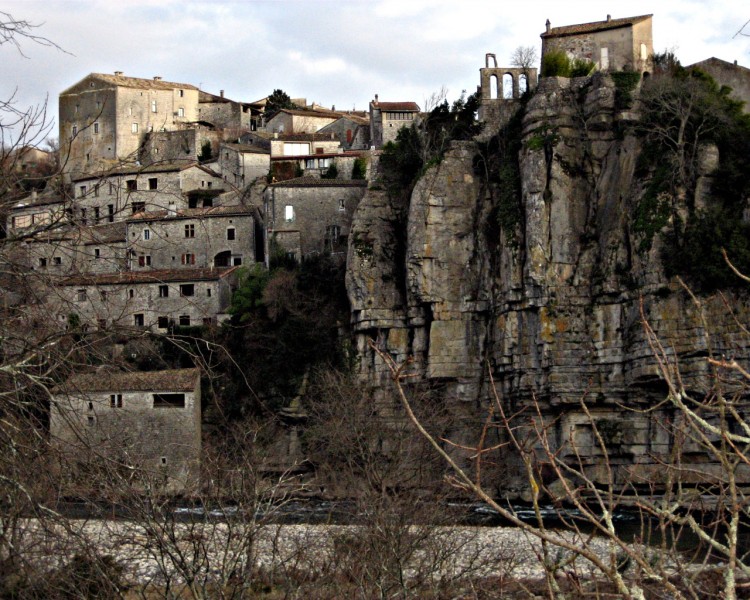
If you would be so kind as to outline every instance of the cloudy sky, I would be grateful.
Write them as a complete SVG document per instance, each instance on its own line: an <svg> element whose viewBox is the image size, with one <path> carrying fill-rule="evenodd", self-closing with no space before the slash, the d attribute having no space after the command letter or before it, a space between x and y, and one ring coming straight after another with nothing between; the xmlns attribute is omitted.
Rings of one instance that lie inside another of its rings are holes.
<svg viewBox="0 0 750 600"><path fill-rule="evenodd" d="M509 64L510 55L516 46L540 45L540 36L548 17L554 26L599 20L653 13L654 49L672 48L685 65L712 56L750 66L750 37L734 36L750 17L750 7L745 0L637 0L604 2L595 0L215 0L0 0L0 11L39 25L35 32L56 42L65 52L24 42L22 55L8 44L0 45L0 99L8 98L15 90L19 108L49 99L50 115L57 116L57 94L91 72L120 72L137 77L161 76L166 80L193 84L214 94L223 89L229 98L245 101L258 100L279 87L294 97L341 109L365 109L375 93L387 101L413 100L422 105L431 94L445 85L451 101L464 90L475 91L486 52L496 53L500 66Z"/></svg>

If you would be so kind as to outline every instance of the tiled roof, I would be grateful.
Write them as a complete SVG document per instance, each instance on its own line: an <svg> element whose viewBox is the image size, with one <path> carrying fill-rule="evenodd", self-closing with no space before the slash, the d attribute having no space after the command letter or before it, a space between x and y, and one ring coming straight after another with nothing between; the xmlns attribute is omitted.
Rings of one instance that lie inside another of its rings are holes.
<svg viewBox="0 0 750 600"><path fill-rule="evenodd" d="M413 102L373 102L372 105L376 108L387 111L414 111L418 112L420 110L418 105Z"/></svg>
<svg viewBox="0 0 750 600"><path fill-rule="evenodd" d="M549 32L545 32L541 34L542 38L567 36L600 31L624 27L631 26L649 19L653 16L649 14L640 16L601 21L558 27L551 28Z"/></svg>
<svg viewBox="0 0 750 600"><path fill-rule="evenodd" d="M213 176L219 177L218 174L206 166L199 163L193 159L187 159L183 161L167 161L154 163L144 166L128 166L100 172L83 175L72 180L75 182L84 181L115 176L137 175L147 173L179 172L192 167L196 167Z"/></svg>
<svg viewBox="0 0 750 600"><path fill-rule="evenodd" d="M283 112L295 116L310 117L331 118L335 119L339 117L339 113L325 109L315 108L317 109L282 109L277 112Z"/></svg>
<svg viewBox="0 0 750 600"><path fill-rule="evenodd" d="M267 149L252 145L248 144L232 143L222 143L221 146L230 148L239 152L247 153L268 154L271 152Z"/></svg>
<svg viewBox="0 0 750 600"><path fill-rule="evenodd" d="M82 275L76 275L63 280L58 284L65 286L101 285L133 284L146 283L177 282L210 281L218 280L233 272L240 267L230 267L228 268L192 268L134 271L127 271L116 273L109 273Z"/></svg>
<svg viewBox="0 0 750 600"><path fill-rule="evenodd" d="M53 390L54 394L89 392L163 391L180 391L187 392L195 390L200 370L195 368L156 371L123 372L119 371L100 370L90 373L80 373L72 375L66 382Z"/></svg>
<svg viewBox="0 0 750 600"><path fill-rule="evenodd" d="M179 89L185 89L198 90L198 88L190 84L173 82L143 78L139 78L120 75L114 75L99 73L93 73L88 76L117 86L141 89L160 89L164 90Z"/></svg>
<svg viewBox="0 0 750 600"><path fill-rule="evenodd" d="M110 223L89 227L81 227L81 237L84 244L89 245L114 243L126 241L126 226L125 222L118 222L114 223Z"/></svg>
<svg viewBox="0 0 750 600"><path fill-rule="evenodd" d="M277 137L273 135L272 140L277 139L281 141L331 141L338 142L338 138L334 134L328 133L323 134L319 133L279 133Z"/></svg>
<svg viewBox="0 0 750 600"><path fill-rule="evenodd" d="M10 207L10 211L17 210L22 210L39 206L44 206L54 204L61 204L66 202L66 199L55 193L45 193L38 195L35 200L32 196L28 196L22 199L19 203L14 206Z"/></svg>
<svg viewBox="0 0 750 600"><path fill-rule="evenodd" d="M127 219L127 222L137 222L167 219L208 218L214 217L240 215L241 216L250 215L254 213L253 208L242 205L230 205L228 206L220 206L201 208L192 208L177 210L175 214L171 215L165 210L138 213Z"/></svg>
<svg viewBox="0 0 750 600"><path fill-rule="evenodd" d="M295 178L271 184L272 187L363 187L367 186L367 180L349 180L327 179L322 179L306 176Z"/></svg>
<svg viewBox="0 0 750 600"><path fill-rule="evenodd" d="M726 67L739 70L750 71L746 66L740 65L735 62L731 62L720 59L716 57L712 57L686 66L686 68L700 68L704 66L710 65L714 65L727 68Z"/></svg>

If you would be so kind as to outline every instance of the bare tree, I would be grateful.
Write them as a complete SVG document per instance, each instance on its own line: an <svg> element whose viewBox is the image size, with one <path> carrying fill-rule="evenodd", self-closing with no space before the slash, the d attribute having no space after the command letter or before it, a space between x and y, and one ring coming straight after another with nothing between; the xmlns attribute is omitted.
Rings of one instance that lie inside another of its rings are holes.
<svg viewBox="0 0 750 600"><path fill-rule="evenodd" d="M537 50L535 46L518 46L512 53L510 59L512 66L522 69L527 73L538 64L539 58Z"/></svg>

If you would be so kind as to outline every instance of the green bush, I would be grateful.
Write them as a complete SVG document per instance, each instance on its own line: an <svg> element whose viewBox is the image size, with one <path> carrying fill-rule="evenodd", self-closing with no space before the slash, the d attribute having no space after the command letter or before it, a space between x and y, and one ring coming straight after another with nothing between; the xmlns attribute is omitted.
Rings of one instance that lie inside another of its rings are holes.
<svg viewBox="0 0 750 600"><path fill-rule="evenodd" d="M584 59L576 58L570 66L570 77L582 77L590 75L594 71L596 66L593 62Z"/></svg>
<svg viewBox="0 0 750 600"><path fill-rule="evenodd" d="M201 162L210 160L212 157L212 147L210 141L207 140L202 143L201 147L201 151L197 159Z"/></svg>
<svg viewBox="0 0 750 600"><path fill-rule="evenodd" d="M549 50L542 58L541 76L546 77L553 76L570 77L571 67L570 59L564 51L560 50Z"/></svg>
<svg viewBox="0 0 750 600"><path fill-rule="evenodd" d="M641 76L639 72L629 71L624 71L620 72L613 72L610 75L615 85L615 108L618 110L623 110L631 107L633 100L633 92L639 83Z"/></svg>
<svg viewBox="0 0 750 600"><path fill-rule="evenodd" d="M321 178L326 179L336 179L338 176L338 169L336 163L332 162L329 167L325 173L321 175Z"/></svg>
<svg viewBox="0 0 750 600"><path fill-rule="evenodd" d="M361 180L365 179L366 175L366 171L367 165L366 160L362 157L358 157L360 158L355 159L352 170L351 178L354 180Z"/></svg>

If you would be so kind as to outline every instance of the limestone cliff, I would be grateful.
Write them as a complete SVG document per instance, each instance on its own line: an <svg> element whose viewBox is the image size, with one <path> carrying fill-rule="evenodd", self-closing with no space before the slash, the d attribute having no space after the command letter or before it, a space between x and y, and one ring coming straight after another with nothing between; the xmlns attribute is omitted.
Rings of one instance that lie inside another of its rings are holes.
<svg viewBox="0 0 750 600"><path fill-rule="evenodd" d="M616 110L614 83L606 76L579 79L544 78L525 109L520 160L521 196L516 229L508 232L496 224L502 189L482 159L483 143L454 142L440 163L429 168L416 184L407 207L389 198L385 191L369 190L356 212L350 239L347 280L361 378L377 387L388 386L381 365L366 344L372 338L398 360L413 358L418 379L441 386L441 393L460 402L465 415L480 414L488 393L488 371L492 373L506 403L519 407L535 396L549 414L574 412L584 394L602 415L627 414L619 405L649 407L664 399L665 391L644 334L639 305L670 353L677 353L686 384L698 393L708 384L705 357L709 344L715 352L747 356L747 342L720 295L702 297L711 331L704 327L688 294L673 280L666 278L660 256L660 235L649 248L633 230L632 215L645 186L635 175L640 143L631 126L638 112ZM667 451L669 444L650 418L628 414L622 454L625 458ZM727 292L724 296L744 323L749 316L747 298ZM697 186L703 195L710 186L710 168L706 168ZM485 131L485 140L498 131Z"/></svg>

